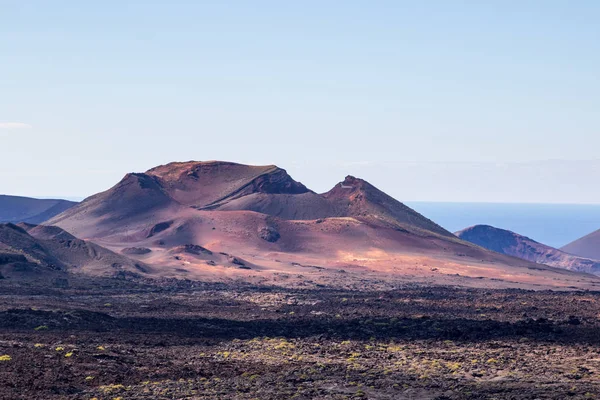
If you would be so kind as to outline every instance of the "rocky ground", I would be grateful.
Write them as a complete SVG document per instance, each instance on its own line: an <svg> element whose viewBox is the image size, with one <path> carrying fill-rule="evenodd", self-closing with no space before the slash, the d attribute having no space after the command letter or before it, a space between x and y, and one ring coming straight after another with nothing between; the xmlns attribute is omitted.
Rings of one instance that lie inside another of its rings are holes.
<svg viewBox="0 0 600 400"><path fill-rule="evenodd" d="M23 286L11 286L0 280L0 399L431 399L600 399L600 293L469 289L407 285L391 292L366 292L326 290L301 290L164 282L160 286L97 281L92 289L71 284L69 288L45 289Z"/></svg>

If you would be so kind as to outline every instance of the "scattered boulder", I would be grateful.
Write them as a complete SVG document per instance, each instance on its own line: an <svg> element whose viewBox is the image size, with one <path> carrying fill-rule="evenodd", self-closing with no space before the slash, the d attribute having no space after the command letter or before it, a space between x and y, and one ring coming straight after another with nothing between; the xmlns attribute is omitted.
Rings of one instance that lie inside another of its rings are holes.
<svg viewBox="0 0 600 400"><path fill-rule="evenodd" d="M145 237L149 238L167 229L172 225L173 221L168 221L164 222L161 222L155 225L149 230L147 236Z"/></svg>
<svg viewBox="0 0 600 400"><path fill-rule="evenodd" d="M275 228L271 226L266 226L268 227L263 227L259 229L258 233L260 238L261 238L266 241L273 243L280 239L281 235L280 234Z"/></svg>
<svg viewBox="0 0 600 400"><path fill-rule="evenodd" d="M142 255L150 253L152 250L148 248L142 247L129 247L121 250L121 253L128 255Z"/></svg>
<svg viewBox="0 0 600 400"><path fill-rule="evenodd" d="M146 273L150 272L148 268L141 264L137 263L133 265L137 270L141 272Z"/></svg>
<svg viewBox="0 0 600 400"><path fill-rule="evenodd" d="M232 255L228 256L228 261L233 264L238 266L239 268L244 269L251 269L250 267L246 265L246 262L234 256L230 256Z"/></svg>
<svg viewBox="0 0 600 400"><path fill-rule="evenodd" d="M25 256L20 254L4 253L0 253L0 265L8 264L13 263L27 263L27 260Z"/></svg>
<svg viewBox="0 0 600 400"><path fill-rule="evenodd" d="M69 287L69 283L68 279L64 278L56 278L53 282L53 286L57 288L67 288Z"/></svg>
<svg viewBox="0 0 600 400"><path fill-rule="evenodd" d="M187 244L178 248L177 249L183 252L196 255L213 255L212 251L209 250L201 246L193 244Z"/></svg>
<svg viewBox="0 0 600 400"><path fill-rule="evenodd" d="M245 265L245 263L236 257L234 256L229 256L227 260L233 264L240 265Z"/></svg>

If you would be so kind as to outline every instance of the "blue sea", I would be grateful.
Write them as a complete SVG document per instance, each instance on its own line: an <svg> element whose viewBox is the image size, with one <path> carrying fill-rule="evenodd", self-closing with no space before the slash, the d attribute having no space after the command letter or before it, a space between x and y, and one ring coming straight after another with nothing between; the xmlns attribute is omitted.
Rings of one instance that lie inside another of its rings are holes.
<svg viewBox="0 0 600 400"><path fill-rule="evenodd" d="M559 248L600 228L600 205L550 204L521 204L499 203L453 203L431 202L406 202L405 204L452 232L457 231L476 224L485 224L512 231L529 237L541 243Z"/></svg>

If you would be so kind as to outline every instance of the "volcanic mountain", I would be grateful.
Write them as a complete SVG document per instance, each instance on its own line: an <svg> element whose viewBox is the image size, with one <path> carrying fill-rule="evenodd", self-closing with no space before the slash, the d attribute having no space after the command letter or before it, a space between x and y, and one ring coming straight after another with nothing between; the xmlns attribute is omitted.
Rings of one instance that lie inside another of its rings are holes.
<svg viewBox="0 0 600 400"><path fill-rule="evenodd" d="M145 173L129 173L115 187L87 199L72 209L52 219L49 223L62 226L68 230L82 231L84 236L103 237L113 229L122 230L124 224L151 216L154 220L158 215L193 210L201 211L252 211L287 220L315 220L320 218L349 217L400 229L415 230L451 237L451 233L362 180L349 176L345 180L323 195L317 194L291 178L286 171L275 166L251 166L225 162L212 161L173 163L151 169Z"/></svg>
<svg viewBox="0 0 600 400"><path fill-rule="evenodd" d="M600 261L575 256L535 241L529 238L510 231L501 229L486 225L477 225L455 233L460 238L490 250L537 263L570 270L577 271L600 274Z"/></svg>
<svg viewBox="0 0 600 400"><path fill-rule="evenodd" d="M561 250L566 252L572 254L583 257L587 257L596 259L600 259L600 230L597 230L561 248Z"/></svg>
<svg viewBox="0 0 600 400"><path fill-rule="evenodd" d="M286 171L274 165L252 166L220 161L196 162L173 162L141 173L127 174L116 186L87 199L47 222L72 234L155 267L154 272L160 276L196 279L216 277L259 281L281 278L328 283L343 279L345 273L376 274L378 280L387 274L409 276L418 279L432 274L490 276L496 278L521 276L523 281L561 281L579 278L549 268L541 279L540 266L488 251L461 240L438 225L363 180L349 176L326 193L318 194L291 178Z"/></svg>
<svg viewBox="0 0 600 400"><path fill-rule="evenodd" d="M137 274L150 271L148 267L104 248L93 243L80 240L60 228L53 226L45 226L22 223L18 225L9 224L0 224L0 272L4 278L27 277L31 275L42 275L49 272L61 272L83 273L91 275L104 275L113 276L121 271L133 272Z"/></svg>
<svg viewBox="0 0 600 400"><path fill-rule="evenodd" d="M38 199L25 197L15 196L0 195L0 223L13 223L24 222L37 224L49 219L75 205L77 203L71 201L54 199Z"/></svg>

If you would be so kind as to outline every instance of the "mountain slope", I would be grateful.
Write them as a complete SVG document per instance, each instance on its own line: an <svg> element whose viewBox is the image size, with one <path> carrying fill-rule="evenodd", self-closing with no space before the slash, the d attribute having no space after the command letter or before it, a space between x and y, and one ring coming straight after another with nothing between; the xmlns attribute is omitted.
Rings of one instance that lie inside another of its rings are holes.
<svg viewBox="0 0 600 400"><path fill-rule="evenodd" d="M501 229L486 225L477 225L455 233L459 238L496 252L516 257L537 263L570 270L598 274L600 274L600 261L575 256L537 242L529 238L510 231Z"/></svg>
<svg viewBox="0 0 600 400"><path fill-rule="evenodd" d="M53 199L39 199L16 196L0 195L0 223L16 223L20 222L35 223L41 223L59 214L72 207L77 203L65 200Z"/></svg>
<svg viewBox="0 0 600 400"><path fill-rule="evenodd" d="M344 181L338 184L328 192L323 195L333 206L341 216L352 217L374 223L386 223L395 228L426 231L453 238L452 234L430 220L363 180L348 175Z"/></svg>
<svg viewBox="0 0 600 400"><path fill-rule="evenodd" d="M562 251L579 256L597 259L600 259L600 230L597 230L561 248Z"/></svg>
<svg viewBox="0 0 600 400"><path fill-rule="evenodd" d="M169 196L158 182L156 177L141 173L129 173L119 183L108 190L89 197L77 205L47 221L46 224L59 226L76 236L85 239L109 236L117 231L127 230L128 224L137 221L146 221L155 213L176 209L181 206Z"/></svg>

